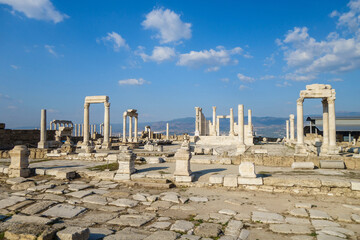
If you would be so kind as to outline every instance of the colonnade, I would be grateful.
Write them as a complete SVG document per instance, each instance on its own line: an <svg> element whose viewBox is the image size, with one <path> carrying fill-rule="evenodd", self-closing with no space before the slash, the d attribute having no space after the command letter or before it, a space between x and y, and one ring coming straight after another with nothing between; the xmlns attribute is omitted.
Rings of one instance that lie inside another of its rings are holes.
<svg viewBox="0 0 360 240"><path fill-rule="evenodd" d="M129 109L123 113L123 142L137 142L138 140L138 114L136 109ZM129 131L128 138L126 137L127 125L127 118L129 118ZM134 132L133 129L133 118L135 122L134 125Z"/></svg>

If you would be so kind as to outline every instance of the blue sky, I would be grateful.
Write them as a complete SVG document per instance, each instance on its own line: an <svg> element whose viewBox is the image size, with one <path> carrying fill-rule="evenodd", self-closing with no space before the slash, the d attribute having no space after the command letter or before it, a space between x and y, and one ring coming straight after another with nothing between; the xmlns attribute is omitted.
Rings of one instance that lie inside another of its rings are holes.
<svg viewBox="0 0 360 240"><path fill-rule="evenodd" d="M230 108L242 102L246 109L251 108L254 116L287 116L296 111L296 99L307 84L318 83L331 84L337 91L336 111L359 111L360 43L360 1L184 1L85 1L53 0L0 0L0 122L5 122L9 128L38 125L42 108L48 109L48 119L65 119L78 123L83 121L83 105L85 96L98 95L109 95L111 104L111 123L121 123L123 111L130 108L139 109L139 122L176 119L195 115L194 106L200 106L207 117L211 117L212 106L218 106L218 114L228 114ZM320 100L305 101L304 115L322 112ZM100 123L103 118L103 105L92 105L90 114L92 123Z"/></svg>

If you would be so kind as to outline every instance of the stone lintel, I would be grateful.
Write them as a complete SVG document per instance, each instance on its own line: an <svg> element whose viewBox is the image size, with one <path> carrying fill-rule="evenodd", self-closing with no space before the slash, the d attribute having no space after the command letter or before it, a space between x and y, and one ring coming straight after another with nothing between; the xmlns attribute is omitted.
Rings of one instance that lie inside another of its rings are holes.
<svg viewBox="0 0 360 240"><path fill-rule="evenodd" d="M104 103L109 101L109 97L107 96L86 96L85 99L85 103Z"/></svg>

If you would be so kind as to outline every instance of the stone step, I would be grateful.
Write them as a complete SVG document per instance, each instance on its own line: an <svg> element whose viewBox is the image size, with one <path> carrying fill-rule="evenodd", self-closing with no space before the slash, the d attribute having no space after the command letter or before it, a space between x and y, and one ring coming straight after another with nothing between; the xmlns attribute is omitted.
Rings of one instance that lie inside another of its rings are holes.
<svg viewBox="0 0 360 240"><path fill-rule="evenodd" d="M147 188L162 189L167 189L175 187L175 185L171 182L165 183L149 182L141 181L137 180L139 181L130 181L125 183L129 186L139 186Z"/></svg>
<svg viewBox="0 0 360 240"><path fill-rule="evenodd" d="M155 183L159 183L163 184L167 183L171 183L172 182L168 179L162 178L135 178L137 179L132 179L132 181L137 182L142 182Z"/></svg>

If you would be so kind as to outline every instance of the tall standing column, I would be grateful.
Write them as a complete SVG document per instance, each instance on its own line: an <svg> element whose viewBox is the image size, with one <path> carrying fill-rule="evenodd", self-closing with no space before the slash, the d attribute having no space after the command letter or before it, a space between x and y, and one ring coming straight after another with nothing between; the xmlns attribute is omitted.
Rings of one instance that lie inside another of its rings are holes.
<svg viewBox="0 0 360 240"><path fill-rule="evenodd" d="M110 146L109 138L110 124L110 104L109 102L105 102L104 105L105 109L104 114L104 140L102 146L105 148L109 148Z"/></svg>
<svg viewBox="0 0 360 240"><path fill-rule="evenodd" d="M289 120L286 120L286 140L289 140Z"/></svg>
<svg viewBox="0 0 360 240"><path fill-rule="evenodd" d="M220 136L220 118L217 118L216 127L217 130L216 131L217 136Z"/></svg>
<svg viewBox="0 0 360 240"><path fill-rule="evenodd" d="M96 128L96 124L94 124L94 129L93 127L94 132L97 132Z"/></svg>
<svg viewBox="0 0 360 240"><path fill-rule="evenodd" d="M300 145L304 145L304 137L303 116L303 103L304 99L300 98L297 101L297 144Z"/></svg>
<svg viewBox="0 0 360 240"><path fill-rule="evenodd" d="M328 103L329 121L329 154L337 154L338 152L336 145L336 124L335 105L335 97L331 98L328 98Z"/></svg>
<svg viewBox="0 0 360 240"><path fill-rule="evenodd" d="M74 123L73 132L74 136L77 136L77 126L79 125L75 124Z"/></svg>
<svg viewBox="0 0 360 240"><path fill-rule="evenodd" d="M131 116L129 116L129 142L132 142L133 141L132 136L133 132L132 134L133 129L132 131L133 117Z"/></svg>
<svg viewBox="0 0 360 240"><path fill-rule="evenodd" d="M126 131L127 119L127 115L125 111L123 114L123 142L126 142Z"/></svg>
<svg viewBox="0 0 360 240"><path fill-rule="evenodd" d="M134 132L134 142L137 142L138 140L138 118L139 117L135 116L135 121L134 125L135 123L134 129L135 127Z"/></svg>
<svg viewBox="0 0 360 240"><path fill-rule="evenodd" d="M81 124L81 136L84 136L84 124Z"/></svg>
<svg viewBox="0 0 360 240"><path fill-rule="evenodd" d="M50 130L52 130L52 122L50 120L49 129Z"/></svg>
<svg viewBox="0 0 360 240"><path fill-rule="evenodd" d="M169 123L167 123L166 126L166 140L169 140Z"/></svg>
<svg viewBox="0 0 360 240"><path fill-rule="evenodd" d="M237 153L239 154L243 154L246 150L244 132L244 106L243 104L239 104L238 107L238 131L239 143L237 147Z"/></svg>
<svg viewBox="0 0 360 240"><path fill-rule="evenodd" d="M290 114L289 119L290 117L290 139L291 141L295 141L295 129L294 118L295 120L294 114Z"/></svg>
<svg viewBox="0 0 360 240"><path fill-rule="evenodd" d="M212 124L213 130L213 134L214 136L218 135L216 133L216 124L217 126L216 121L216 106L211 107L213 108L213 119Z"/></svg>
<svg viewBox="0 0 360 240"><path fill-rule="evenodd" d="M323 140L321 148L321 152L324 154L327 154L329 145L329 115L328 102L326 98L325 97L322 101L323 109Z"/></svg>
<svg viewBox="0 0 360 240"><path fill-rule="evenodd" d="M38 144L38 148L45 149L43 148L47 148L47 139L46 122L46 109L42 109L41 112L41 118L40 135L40 142Z"/></svg>
<svg viewBox="0 0 360 240"><path fill-rule="evenodd" d="M229 134L230 136L234 136L235 135L234 130L234 119L233 108L230 108L230 130Z"/></svg>
<svg viewBox="0 0 360 240"><path fill-rule="evenodd" d="M110 138L112 135L112 125L110 125Z"/></svg>
<svg viewBox="0 0 360 240"><path fill-rule="evenodd" d="M252 110L250 109L248 109L248 126L249 132L252 132Z"/></svg>
<svg viewBox="0 0 360 240"><path fill-rule="evenodd" d="M89 108L90 104L89 103L85 103L84 106L84 114L83 137L83 146L88 146L89 144L89 138L90 132L89 134L90 129L89 122Z"/></svg>
<svg viewBox="0 0 360 240"><path fill-rule="evenodd" d="M195 129L195 136L199 136L200 135L199 128L199 117L200 119L199 114L199 107L195 107L196 114Z"/></svg>

